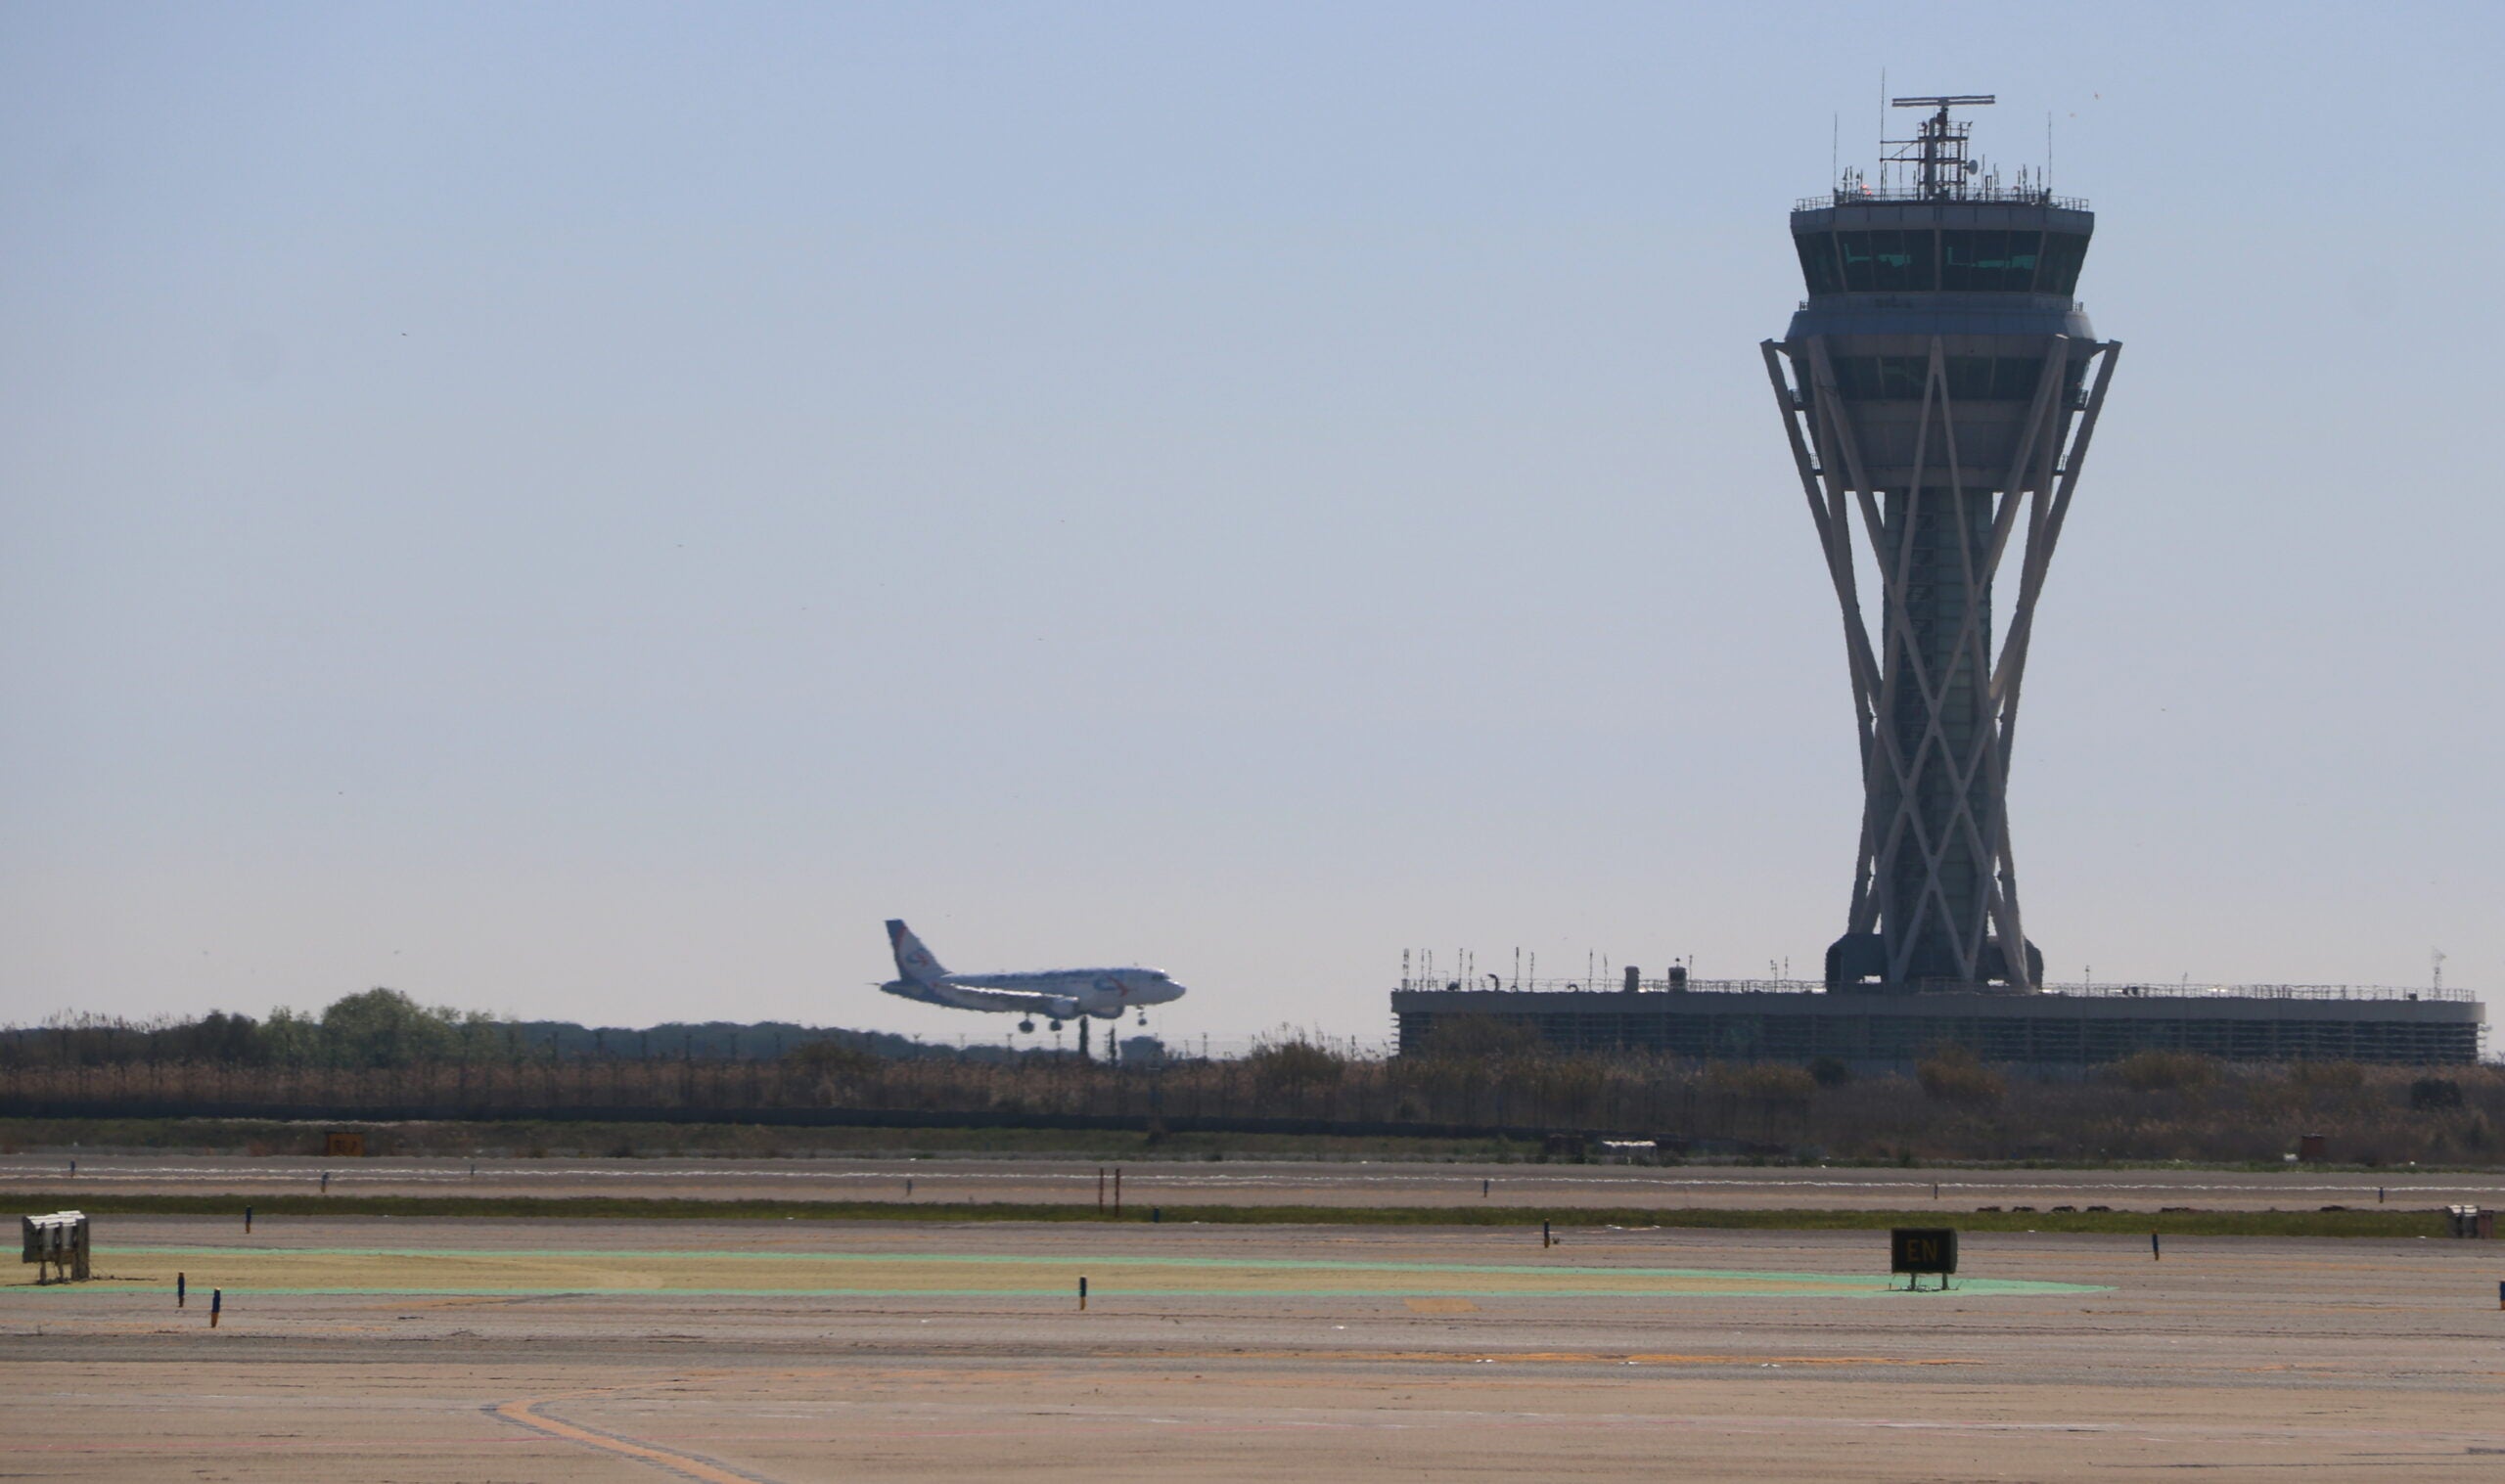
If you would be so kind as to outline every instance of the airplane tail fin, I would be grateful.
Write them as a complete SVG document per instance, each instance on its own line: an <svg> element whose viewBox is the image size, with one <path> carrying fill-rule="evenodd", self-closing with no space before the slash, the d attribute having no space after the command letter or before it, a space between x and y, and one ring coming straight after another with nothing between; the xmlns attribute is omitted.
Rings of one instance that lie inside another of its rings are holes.
<svg viewBox="0 0 2505 1484"><path fill-rule="evenodd" d="M886 923L899 976L912 983L927 985L938 983L947 972L902 920L888 920Z"/></svg>

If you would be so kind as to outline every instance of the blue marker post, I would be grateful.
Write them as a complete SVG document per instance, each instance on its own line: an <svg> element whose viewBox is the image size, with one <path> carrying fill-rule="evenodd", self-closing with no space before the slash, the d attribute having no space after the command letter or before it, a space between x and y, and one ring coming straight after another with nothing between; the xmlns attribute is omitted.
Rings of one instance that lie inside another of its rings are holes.
<svg viewBox="0 0 2505 1484"><path fill-rule="evenodd" d="M2160 1234L2153 1231L2151 1235L2152 1256L2154 1261L2162 1260L2162 1254L2160 1246Z"/></svg>
<svg viewBox="0 0 2505 1484"><path fill-rule="evenodd" d="M2505 1281L2500 1281L2499 1285L2499 1300L2500 1310L2505 1310Z"/></svg>
<svg viewBox="0 0 2505 1484"><path fill-rule="evenodd" d="M222 1309L222 1288L213 1288L210 1315L210 1328L217 1328Z"/></svg>
<svg viewBox="0 0 2505 1484"><path fill-rule="evenodd" d="M1550 1221L1544 1219L1542 1225L1542 1244L1544 1249L1553 1245Z"/></svg>
<svg viewBox="0 0 2505 1484"><path fill-rule="evenodd" d="M1078 1307L1080 1312L1086 1312L1088 1297L1088 1282L1085 1276L1081 1276L1078 1281Z"/></svg>
<svg viewBox="0 0 2505 1484"><path fill-rule="evenodd" d="M246 1235L250 1235L252 1228L253 1211L251 1206L248 1205L244 1209L244 1223Z"/></svg>
<svg viewBox="0 0 2505 1484"><path fill-rule="evenodd" d="M178 1309L184 1308L186 1304L187 1290L187 1275L178 1271L176 1291ZM2505 1288L2505 1284L2500 1284L2500 1288Z"/></svg>

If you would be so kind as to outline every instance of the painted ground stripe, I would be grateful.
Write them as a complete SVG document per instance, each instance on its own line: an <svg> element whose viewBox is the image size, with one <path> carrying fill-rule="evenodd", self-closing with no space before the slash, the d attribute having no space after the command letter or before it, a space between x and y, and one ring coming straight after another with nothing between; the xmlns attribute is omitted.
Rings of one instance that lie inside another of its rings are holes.
<svg viewBox="0 0 2505 1484"><path fill-rule="evenodd" d="M772 1480L699 1456L668 1449L540 1414L536 1409L562 1401L604 1394L615 1387L532 1399L522 1399L484 1409L492 1416L540 1434L638 1462L700 1484L775 1484Z"/></svg>

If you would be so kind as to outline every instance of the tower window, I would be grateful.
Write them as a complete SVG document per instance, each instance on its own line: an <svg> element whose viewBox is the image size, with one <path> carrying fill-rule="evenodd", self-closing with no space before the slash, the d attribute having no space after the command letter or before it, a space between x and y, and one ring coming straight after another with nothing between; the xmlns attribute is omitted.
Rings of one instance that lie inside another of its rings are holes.
<svg viewBox="0 0 2505 1484"><path fill-rule="evenodd" d="M2088 242L2087 235L2072 233L2047 233L2045 237L2043 254L2037 280L2037 292L2071 295L2074 291Z"/></svg>
<svg viewBox="0 0 2505 1484"><path fill-rule="evenodd" d="M1942 232L1942 266L1940 288L1956 292L2028 292L2033 286L2044 234L2031 231L1955 230Z"/></svg>
<svg viewBox="0 0 2505 1484"><path fill-rule="evenodd" d="M1837 233L1846 290L1853 292L1923 292L1937 288L1934 271L1932 232L1925 229L1912 231L1887 230Z"/></svg>
<svg viewBox="0 0 2505 1484"><path fill-rule="evenodd" d="M1942 369L1946 394L1953 402L2027 400L2034 395L2043 364L2039 357L2023 355L1998 357L1946 356ZM1836 357L1833 364L1838 393L1847 401L1918 401L1924 397L1930 359L1921 355ZM2079 362L2074 363L2070 381L2075 383Z"/></svg>
<svg viewBox="0 0 2505 1484"><path fill-rule="evenodd" d="M1836 254L1835 235L1828 233L1812 233L1796 237L1796 247L1799 256L1807 292L1813 295L1843 292L1844 279Z"/></svg>

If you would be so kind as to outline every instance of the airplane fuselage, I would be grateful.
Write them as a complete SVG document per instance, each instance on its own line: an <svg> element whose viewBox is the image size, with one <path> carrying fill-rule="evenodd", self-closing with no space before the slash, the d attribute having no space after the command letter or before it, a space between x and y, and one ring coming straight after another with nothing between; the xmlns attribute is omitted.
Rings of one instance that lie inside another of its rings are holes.
<svg viewBox="0 0 2505 1484"><path fill-rule="evenodd" d="M952 973L944 968L900 919L887 923L899 977L879 986L886 994L951 1008L1044 1016L1056 1023L1084 1014L1112 1021L1127 1012L1179 999L1186 991L1168 975L1156 969L1136 967L1014 972Z"/></svg>
<svg viewBox="0 0 2505 1484"><path fill-rule="evenodd" d="M1018 972L946 974L928 982L900 979L880 985L884 992L910 999L956 1008L1004 1012L1042 1013L1061 1020L1083 1014L1115 1020L1130 1010L1179 999L1183 990L1162 972L1148 968L1124 967Z"/></svg>

